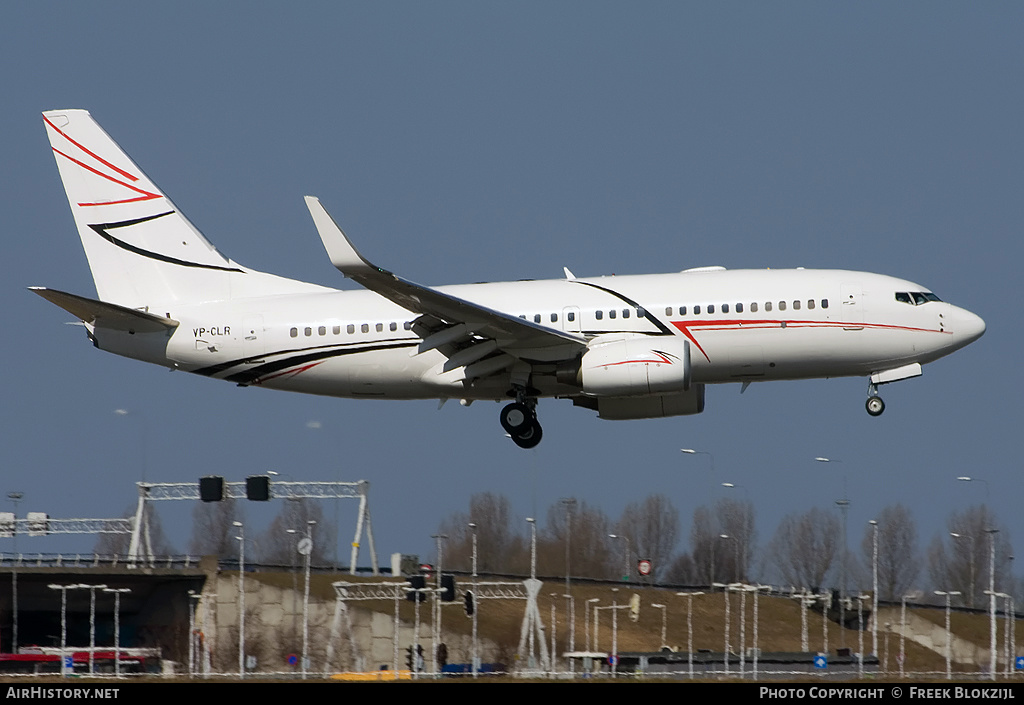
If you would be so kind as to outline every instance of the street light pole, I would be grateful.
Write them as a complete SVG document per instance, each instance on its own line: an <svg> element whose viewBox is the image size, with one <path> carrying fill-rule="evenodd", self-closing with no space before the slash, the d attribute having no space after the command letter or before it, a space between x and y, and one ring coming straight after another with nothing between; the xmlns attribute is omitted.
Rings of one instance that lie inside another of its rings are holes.
<svg viewBox="0 0 1024 705"><path fill-rule="evenodd" d="M316 523L316 520L308 520L306 530L305 541L302 546L303 553L305 554L305 577L303 607L303 635L302 658L302 679L306 678L309 662L308 652L309 630L308 628L310 573L311 556L313 548L312 530Z"/></svg>
<svg viewBox="0 0 1024 705"><path fill-rule="evenodd" d="M945 656L946 662L946 676L947 680L951 680L951 640L950 617L950 597L956 595L961 595L961 591L943 591L935 590L934 594L945 597L945 618L946 640Z"/></svg>
<svg viewBox="0 0 1024 705"><path fill-rule="evenodd" d="M479 595L477 587L478 569L478 564L477 523L470 522L467 526L471 530L472 540L472 577L473 581L472 632L472 674L474 678L478 677L479 664L478 643L478 627L477 604Z"/></svg>
<svg viewBox="0 0 1024 705"><path fill-rule="evenodd" d="M631 552L630 541L628 537L620 534L608 534L609 538L616 539L623 539L625 543L623 581L627 583L631 574L630 563L630 558Z"/></svg>
<svg viewBox="0 0 1024 705"><path fill-rule="evenodd" d="M873 534L872 567L873 591L871 621L872 619L872 654L877 657L878 653L877 625L878 621L878 523L875 519L868 522L872 526Z"/></svg>
<svg viewBox="0 0 1024 705"><path fill-rule="evenodd" d="M244 661L245 647L245 602L244 579L245 566L244 553L245 542L244 539L244 526L242 522L236 521L232 524L239 529L239 535L235 537L239 542L239 579L238 583L239 597L239 631L238 654L239 678L244 680L245 674L245 665Z"/></svg>
<svg viewBox="0 0 1024 705"><path fill-rule="evenodd" d="M989 606L990 618L990 680L996 680L996 605L995 582L995 534L998 533L998 529L990 528L985 530L989 535L990 553Z"/></svg>

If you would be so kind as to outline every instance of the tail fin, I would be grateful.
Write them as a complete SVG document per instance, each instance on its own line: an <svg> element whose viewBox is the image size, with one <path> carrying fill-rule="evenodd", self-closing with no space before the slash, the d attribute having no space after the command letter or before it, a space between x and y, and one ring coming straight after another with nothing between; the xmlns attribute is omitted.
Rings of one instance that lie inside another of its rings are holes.
<svg viewBox="0 0 1024 705"><path fill-rule="evenodd" d="M264 294L318 290L322 288L248 270L220 254L113 140L102 129L85 110L56 110L43 113L44 123L100 299L131 308L140 308L160 303L193 303Z"/></svg>

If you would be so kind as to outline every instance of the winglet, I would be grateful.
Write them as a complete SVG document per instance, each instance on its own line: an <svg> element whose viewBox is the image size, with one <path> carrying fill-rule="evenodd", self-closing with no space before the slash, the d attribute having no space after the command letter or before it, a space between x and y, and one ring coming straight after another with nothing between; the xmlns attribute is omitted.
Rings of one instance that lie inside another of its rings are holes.
<svg viewBox="0 0 1024 705"><path fill-rule="evenodd" d="M305 201L326 251L333 265L347 277L352 278L368 271L380 270L364 258L354 247L340 228L322 205L317 197L311 196L305 196Z"/></svg>
<svg viewBox="0 0 1024 705"><path fill-rule="evenodd" d="M565 274L566 279L573 282L576 278L574 274L567 267L563 266L563 270Z"/></svg>

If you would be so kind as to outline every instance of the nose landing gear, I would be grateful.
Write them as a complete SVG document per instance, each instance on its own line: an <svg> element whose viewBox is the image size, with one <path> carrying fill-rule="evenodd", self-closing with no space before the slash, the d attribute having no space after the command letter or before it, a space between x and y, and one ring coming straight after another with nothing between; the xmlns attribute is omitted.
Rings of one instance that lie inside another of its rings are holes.
<svg viewBox="0 0 1024 705"><path fill-rule="evenodd" d="M519 447L527 449L536 447L542 439L542 429L537 419L535 410L536 400L521 398L517 394L517 401L505 406L500 413L499 421L502 427Z"/></svg>

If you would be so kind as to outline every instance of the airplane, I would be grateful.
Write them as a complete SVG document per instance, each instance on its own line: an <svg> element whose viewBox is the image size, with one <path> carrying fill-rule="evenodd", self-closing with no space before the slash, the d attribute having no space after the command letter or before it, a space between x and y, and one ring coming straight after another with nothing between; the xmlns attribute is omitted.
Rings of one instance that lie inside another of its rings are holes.
<svg viewBox="0 0 1024 705"><path fill-rule="evenodd" d="M921 375L923 366L977 340L986 329L980 316L940 300L929 289L906 280L867 272L805 269L730 270L705 266L672 273L578 278L566 267L563 278L429 287L416 284L370 262L358 251L315 196L304 199L330 260L343 275L364 287L360 290L338 290L249 269L222 255L83 109L44 111L44 124L95 284L98 300L39 286L30 290L80 319L93 346L119 355L246 386L350 398L459 400L466 406L477 400L506 401L498 417L503 430L520 448L534 448L543 436L536 409L540 398L567 399L607 420L639 419L698 414L704 410L706 385L787 380L857 376L868 377L867 413L878 417L886 408L876 389L881 385Z"/></svg>

